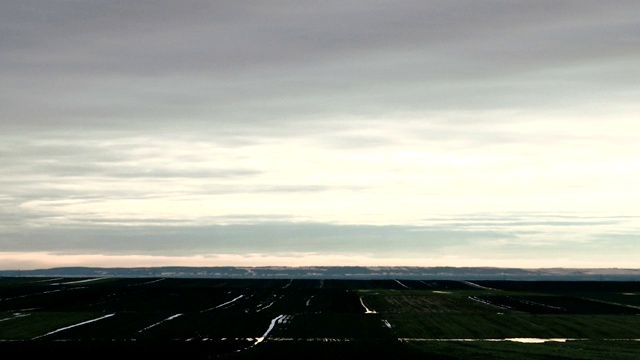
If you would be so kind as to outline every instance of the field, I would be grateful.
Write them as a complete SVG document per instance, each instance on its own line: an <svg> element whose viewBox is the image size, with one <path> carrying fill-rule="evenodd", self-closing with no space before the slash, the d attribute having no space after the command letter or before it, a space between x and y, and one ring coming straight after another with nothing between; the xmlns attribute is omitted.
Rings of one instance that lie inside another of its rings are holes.
<svg viewBox="0 0 640 360"><path fill-rule="evenodd" d="M234 279L140 278L56 278L0 277L0 352L10 357L63 355L68 359L100 355L127 358L146 356L197 358L246 359L273 356L289 357L304 353L306 358L429 359L640 359L640 282L559 282L387 280Z"/></svg>

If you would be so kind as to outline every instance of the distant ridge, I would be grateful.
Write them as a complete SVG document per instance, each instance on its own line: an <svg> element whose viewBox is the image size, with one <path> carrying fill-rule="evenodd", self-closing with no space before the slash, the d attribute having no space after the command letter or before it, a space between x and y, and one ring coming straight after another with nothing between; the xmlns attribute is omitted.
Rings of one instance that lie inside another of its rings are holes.
<svg viewBox="0 0 640 360"><path fill-rule="evenodd" d="M0 277L30 276L93 277L174 277L197 278L266 278L359 279L382 279L397 278L408 279L501 280L571 280L596 281L601 280L640 281L640 269L619 269L615 268L589 269L559 268L526 269L514 268L468 267L359 267L355 266L343 267L338 266L296 267L171 267L108 268L90 267L65 267L31 270L0 270Z"/></svg>

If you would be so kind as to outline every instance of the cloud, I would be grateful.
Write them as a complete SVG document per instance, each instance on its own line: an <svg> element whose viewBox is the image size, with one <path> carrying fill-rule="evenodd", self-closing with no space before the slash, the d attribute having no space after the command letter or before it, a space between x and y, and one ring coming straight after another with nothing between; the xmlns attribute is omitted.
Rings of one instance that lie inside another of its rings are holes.
<svg viewBox="0 0 640 360"><path fill-rule="evenodd" d="M529 257L560 256L568 257L589 254L595 248L613 258L624 258L632 255L618 250L632 246L639 225L636 217L611 219L606 217L575 218L572 222L552 220L554 214L486 215L459 222L465 216L455 215L449 218L433 219L422 225L380 225L305 223L275 216L230 216L210 219L211 225L197 225L184 220L110 218L102 220L98 217L93 221L89 213L84 220L63 224L53 222L49 225L2 231L0 241L5 251L42 251L65 254L141 254L171 256L193 256L199 254L290 253L343 254L368 254L375 257L435 257L455 253L461 256L509 256L526 252ZM619 245L611 246L612 241Z"/></svg>
<svg viewBox="0 0 640 360"><path fill-rule="evenodd" d="M471 235L453 230L434 230L430 232L417 234L411 231L412 227L394 226L341 225L302 223L276 223L263 220L257 223L199 226L179 224L173 227L169 221L159 225L143 226L139 222L127 227L126 220L113 226L98 223L93 225L32 228L28 232L3 234L3 249L14 251L43 251L67 253L107 253L111 254L134 253L160 254L165 255L209 253L262 253L277 252L281 253L310 252L335 253L376 253L383 249L404 248L405 252L411 248L415 251L441 248L467 242L470 237L483 237L500 236L480 232Z"/></svg>
<svg viewBox="0 0 640 360"><path fill-rule="evenodd" d="M372 257L398 253L411 257L411 246L445 256L454 250L490 259L489 249L541 247L551 253L555 235L563 254L569 254L568 244L585 244L619 226L624 237L631 233L637 217L638 154L640 150L637 85L640 81L637 1L527 2L499 1L326 1L311 5L286 0L245 2L225 1L142 1L132 2L96 1L11 1L0 4L0 168L0 232L8 249L38 251L170 252L181 249L190 256L222 245L224 253L289 248L311 253L377 248ZM611 263L627 255L611 251ZM250 242L264 233L268 242ZM485 220L468 214L491 214ZM205 242L207 232L216 240ZM543 249L531 256L545 256Z"/></svg>
<svg viewBox="0 0 640 360"><path fill-rule="evenodd" d="M366 116L401 111L422 112L429 109L493 109L506 106L531 109L579 104L586 100L632 90L640 75L633 65L639 54L635 38L638 28L632 9L639 6L633 2L602 3L585 1L580 4L549 2L534 3L443 1L393 3L382 1L365 4L328 2L312 6L277 1L256 3L208 2L191 1L178 5L167 2L125 4L99 1L86 4L75 2L12 2L3 5L3 22L7 28L1 62L5 84L4 127L82 128L114 129L179 128L174 121L212 123L219 127L266 124L304 120L312 114L348 114Z"/></svg>

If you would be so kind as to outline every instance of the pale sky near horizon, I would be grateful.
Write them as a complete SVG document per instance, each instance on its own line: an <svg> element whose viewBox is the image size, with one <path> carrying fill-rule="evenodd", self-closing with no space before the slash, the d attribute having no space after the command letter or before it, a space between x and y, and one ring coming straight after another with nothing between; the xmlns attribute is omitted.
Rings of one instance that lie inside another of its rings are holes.
<svg viewBox="0 0 640 360"><path fill-rule="evenodd" d="M639 268L640 246L640 1L483 1L479 0L405 1L220 1L8 0L0 6L0 269L26 269L58 266L377 265L420 266L599 267Z"/></svg>

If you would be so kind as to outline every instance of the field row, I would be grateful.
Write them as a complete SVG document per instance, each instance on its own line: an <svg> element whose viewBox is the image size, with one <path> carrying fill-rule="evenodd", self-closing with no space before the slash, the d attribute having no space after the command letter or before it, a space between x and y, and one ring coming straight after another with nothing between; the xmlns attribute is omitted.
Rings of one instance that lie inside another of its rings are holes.
<svg viewBox="0 0 640 360"><path fill-rule="evenodd" d="M581 283L572 287L557 283L474 282L410 280L292 280L288 279L256 280L148 278L90 278L84 279L2 278L0 282L0 340L9 341L50 342L54 340L128 343L187 342L207 344L207 354L231 354L240 349L249 353L262 349L299 346L303 343L364 343L413 349L421 354L428 348L437 350L446 342L492 341L511 338L607 340L614 339L640 339L640 309L637 305L640 289L639 283ZM457 348L465 345L449 345Z"/></svg>

